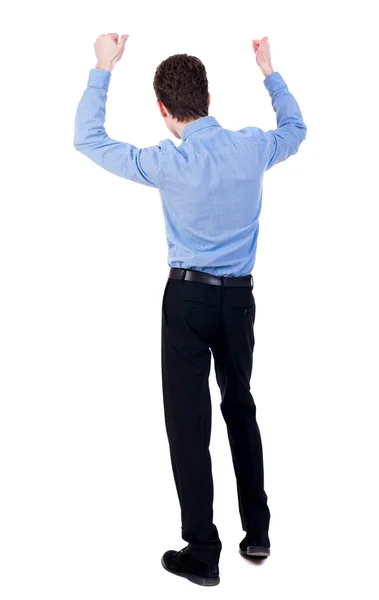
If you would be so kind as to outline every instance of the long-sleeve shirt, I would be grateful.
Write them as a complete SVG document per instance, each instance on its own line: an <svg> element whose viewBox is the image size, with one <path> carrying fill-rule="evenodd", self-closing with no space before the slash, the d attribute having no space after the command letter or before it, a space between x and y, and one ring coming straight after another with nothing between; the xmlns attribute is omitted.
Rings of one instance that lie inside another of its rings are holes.
<svg viewBox="0 0 379 600"><path fill-rule="evenodd" d="M262 184L265 171L296 153L306 134L306 128L297 102L278 71L270 74L264 81L276 115L277 129L268 131L252 126L236 131L223 128L213 116L202 117L187 124L181 133L181 143L177 146L168 138L155 145L142 148L110 138L104 128L106 102L111 72L95 68L90 70L88 84L79 103L76 114L74 144L76 149L113 174L147 186L158 188L165 221L169 266L198 270L221 276L242 276L251 274L255 262L262 198Z"/></svg>

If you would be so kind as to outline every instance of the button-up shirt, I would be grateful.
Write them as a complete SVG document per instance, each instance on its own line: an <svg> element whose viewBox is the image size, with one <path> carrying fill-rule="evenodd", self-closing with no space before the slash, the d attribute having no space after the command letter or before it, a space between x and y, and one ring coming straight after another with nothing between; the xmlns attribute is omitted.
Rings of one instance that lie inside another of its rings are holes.
<svg viewBox="0 0 379 600"><path fill-rule="evenodd" d="M99 165L113 174L159 190L165 222L169 266L198 270L221 276L243 276L251 273L255 262L262 198L262 184L265 171L296 153L306 134L306 128L298 105L279 72L274 72L263 81L270 96L277 122L277 129L268 131L252 126L236 131L224 129L213 116L202 117L185 125L181 135L181 143L177 146L168 138L153 146L142 148L110 138L104 128L106 102L111 72L95 68L90 70L88 83L76 111L74 144L75 148Z"/></svg>

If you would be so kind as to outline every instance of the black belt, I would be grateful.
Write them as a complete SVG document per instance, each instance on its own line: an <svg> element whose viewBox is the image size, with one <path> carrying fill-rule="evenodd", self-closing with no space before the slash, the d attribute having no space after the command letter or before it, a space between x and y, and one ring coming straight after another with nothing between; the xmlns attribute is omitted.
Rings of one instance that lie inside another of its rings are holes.
<svg viewBox="0 0 379 600"><path fill-rule="evenodd" d="M170 268L168 279L177 279L189 281L194 281L213 285L229 287L248 287L253 288L253 279L252 275L249 275L238 277L216 276L211 274L199 271L188 269L174 268Z"/></svg>

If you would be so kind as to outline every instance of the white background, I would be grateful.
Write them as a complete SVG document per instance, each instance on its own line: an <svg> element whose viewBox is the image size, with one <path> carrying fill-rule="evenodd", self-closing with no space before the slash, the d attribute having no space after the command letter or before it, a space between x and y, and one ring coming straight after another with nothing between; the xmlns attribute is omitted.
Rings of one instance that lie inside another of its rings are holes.
<svg viewBox="0 0 379 600"><path fill-rule="evenodd" d="M2 153L0 245L1 326L0 505L1 600L83 600L199 596L308 599L354 597L377 598L378 521L377 512L378 295L377 182L377 102L373 2L257 2L104 2L79 0L74 3L22 2L4 12L2 23ZM257 257L254 272L256 306L256 345L251 383L264 445L266 487L271 511L272 556L258 568L238 555L238 544L242 537L234 476L212 363L211 384L214 412L211 446L215 488L214 516L224 545L220 563L221 584L210 592L165 572L159 562L164 550L181 548L179 508L171 470L163 417L160 365L161 300L168 271L164 224L158 192L108 174L73 149L74 114L94 61L93 44L99 33L116 32L130 34L123 60L113 71L108 97L106 129L111 136L145 147L170 136L156 108L152 82L156 65L170 54L185 52L199 56L207 67L212 101L210 114L230 130L255 125L270 130L276 121L251 48L252 38L270 36L274 68L281 73L300 104L309 133L298 154L266 174Z"/></svg>

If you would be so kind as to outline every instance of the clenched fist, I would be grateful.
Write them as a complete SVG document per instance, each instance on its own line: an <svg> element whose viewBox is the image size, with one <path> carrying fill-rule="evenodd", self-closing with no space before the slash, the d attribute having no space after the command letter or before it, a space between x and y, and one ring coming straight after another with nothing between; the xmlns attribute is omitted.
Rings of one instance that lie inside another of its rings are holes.
<svg viewBox="0 0 379 600"><path fill-rule="evenodd" d="M103 34L98 37L94 45L97 61L96 68L112 71L114 66L122 57L124 50L126 41L129 36L125 34L121 36L119 41L119 34L115 33L109 33L105 35Z"/></svg>
<svg viewBox="0 0 379 600"><path fill-rule="evenodd" d="M260 40L253 40L252 45L254 51L256 55L256 61L262 72L265 77L269 75L274 72L271 64L271 60L270 49L268 41L268 37L265 37Z"/></svg>

